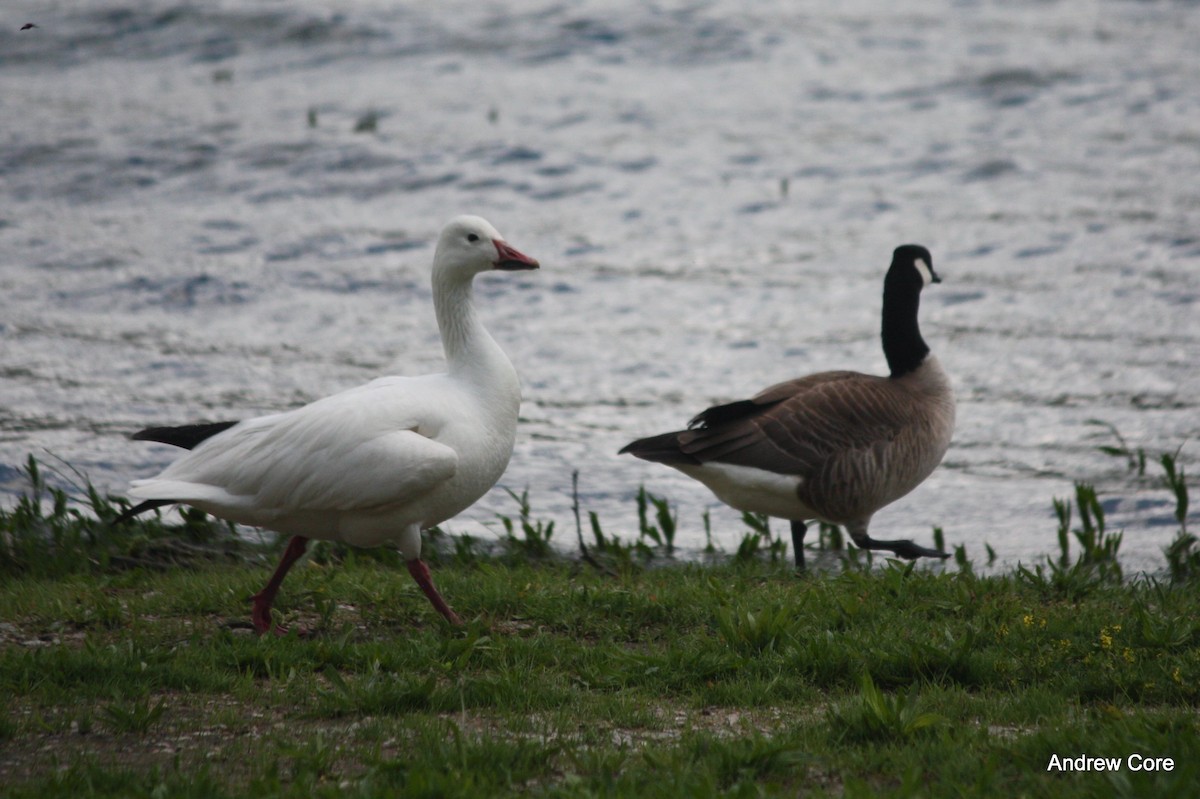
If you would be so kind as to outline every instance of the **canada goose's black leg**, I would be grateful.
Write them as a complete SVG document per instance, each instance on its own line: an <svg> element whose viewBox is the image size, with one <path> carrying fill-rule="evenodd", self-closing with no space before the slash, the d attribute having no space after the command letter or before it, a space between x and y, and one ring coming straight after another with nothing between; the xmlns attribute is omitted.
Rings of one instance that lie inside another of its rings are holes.
<svg viewBox="0 0 1200 799"><path fill-rule="evenodd" d="M867 524L865 520L847 525L848 532L856 545L860 548L870 550L889 550L901 559L914 560L921 557L933 557L945 559L950 557L949 553L921 546L910 540L879 540L871 538L867 533Z"/></svg>
<svg viewBox="0 0 1200 799"><path fill-rule="evenodd" d="M795 562L797 570L801 571L805 570L804 539L807 529L806 525L803 521L791 520L791 530Z"/></svg>
<svg viewBox="0 0 1200 799"><path fill-rule="evenodd" d="M950 554L942 551L921 546L910 540L883 541L867 538L865 545L856 541L863 548L875 550L890 550L898 557L909 560L914 560L921 557L932 557L944 559L949 558Z"/></svg>

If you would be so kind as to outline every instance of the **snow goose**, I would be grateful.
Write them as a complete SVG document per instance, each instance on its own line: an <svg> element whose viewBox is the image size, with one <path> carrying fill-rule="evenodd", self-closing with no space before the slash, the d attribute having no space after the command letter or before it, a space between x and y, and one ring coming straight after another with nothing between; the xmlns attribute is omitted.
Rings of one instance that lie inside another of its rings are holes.
<svg viewBox="0 0 1200 799"><path fill-rule="evenodd" d="M432 267L433 302L448 367L447 372L417 377L387 376L289 411L236 422L151 428L132 436L190 449L154 478L133 481L130 495L145 501L126 512L121 520L154 507L181 502L232 522L262 527L292 536L267 587L253 597L252 624L260 634L272 629L271 606L284 576L313 537L369 548L391 541L400 550L414 579L439 613L455 626L462 622L437 591L421 555L421 532L467 509L496 483L504 471L513 450L521 393L514 367L480 322L472 301L473 278L482 271L536 269L539 263L510 246L485 219L464 215L450 221L439 235Z"/></svg>
<svg viewBox="0 0 1200 799"><path fill-rule="evenodd" d="M668 465L705 484L718 498L734 508L790 520L797 567L804 568L803 542L807 520L818 519L845 526L857 547L891 551L901 558L948 557L948 553L920 546L909 540L876 540L867 535L872 514L916 488L943 459L954 430L955 402L948 378L921 335L918 324L919 295L927 284L940 282L927 249L916 245L898 246L884 281L881 342L891 375L882 378L850 371L823 372L776 384L749 399L709 408L690 420L688 429L635 440L620 451L643 459Z"/></svg>

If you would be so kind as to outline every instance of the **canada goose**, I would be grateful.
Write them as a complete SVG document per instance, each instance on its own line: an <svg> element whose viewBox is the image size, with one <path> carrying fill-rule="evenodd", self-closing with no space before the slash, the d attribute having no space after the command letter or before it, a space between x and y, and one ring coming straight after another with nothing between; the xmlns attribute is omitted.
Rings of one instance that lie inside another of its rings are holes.
<svg viewBox="0 0 1200 799"><path fill-rule="evenodd" d="M435 588L421 555L421 531L459 514L489 490L505 471L513 449L521 397L519 379L508 358L484 328L472 305L472 278L484 271L537 269L539 262L513 249L487 221L466 215L450 221L439 236L432 267L433 300L449 371L417 377L383 377L290 411L241 421L143 430L133 438L163 442L190 450L154 478L134 481L130 494L146 501L130 509L116 521L171 502L191 505L224 519L278 531L292 536L280 563L264 590L253 597L252 623L260 634L272 629L270 607L286 572L303 553L309 537L368 547L394 541L411 574L436 609L452 624L462 624Z"/></svg>
<svg viewBox="0 0 1200 799"><path fill-rule="evenodd" d="M954 429L955 407L950 381L922 338L918 324L919 295L927 284L940 282L927 249L916 244L897 247L883 285L882 344L891 374L885 378L849 371L822 372L771 386L750 399L708 408L690 421L687 429L635 440L620 451L650 461L664 463L705 484L719 499L736 509L790 520L797 567L804 568L803 542L807 520L818 519L845 526L857 547L891 551L901 558L949 557L948 553L920 546L909 540L876 540L867 535L873 513L910 492L934 470L947 450Z"/></svg>

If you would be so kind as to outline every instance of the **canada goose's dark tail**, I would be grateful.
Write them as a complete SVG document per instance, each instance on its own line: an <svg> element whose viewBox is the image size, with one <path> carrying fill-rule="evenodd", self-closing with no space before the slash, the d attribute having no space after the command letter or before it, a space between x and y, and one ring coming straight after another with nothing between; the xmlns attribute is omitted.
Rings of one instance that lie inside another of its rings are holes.
<svg viewBox="0 0 1200 799"><path fill-rule="evenodd" d="M635 440L620 450L618 454L631 454L643 460L667 464L701 464L700 460L682 451L679 440L681 431L676 431Z"/></svg>

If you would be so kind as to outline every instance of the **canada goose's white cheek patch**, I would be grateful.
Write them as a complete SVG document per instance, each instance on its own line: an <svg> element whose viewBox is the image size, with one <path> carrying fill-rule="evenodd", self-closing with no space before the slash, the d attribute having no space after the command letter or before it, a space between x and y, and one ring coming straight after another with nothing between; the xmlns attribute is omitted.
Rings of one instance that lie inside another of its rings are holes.
<svg viewBox="0 0 1200 799"><path fill-rule="evenodd" d="M924 286L929 286L933 281L933 277L932 272L927 262L921 258L917 258L914 262L915 267L921 276L923 281Z"/></svg>

